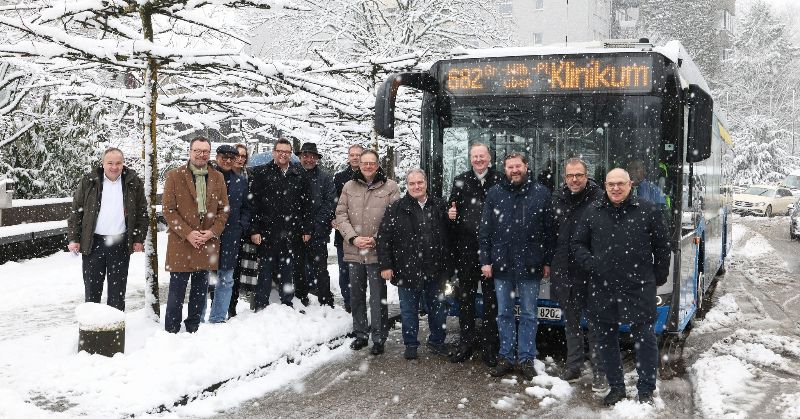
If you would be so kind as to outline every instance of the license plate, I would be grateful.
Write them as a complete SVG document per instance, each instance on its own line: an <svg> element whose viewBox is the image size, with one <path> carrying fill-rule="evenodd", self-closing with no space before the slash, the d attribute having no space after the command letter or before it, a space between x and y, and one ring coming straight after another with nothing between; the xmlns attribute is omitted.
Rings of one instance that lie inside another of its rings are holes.
<svg viewBox="0 0 800 419"><path fill-rule="evenodd" d="M561 309L552 307L538 307L538 318L545 320L557 320L555 321L561 320Z"/></svg>

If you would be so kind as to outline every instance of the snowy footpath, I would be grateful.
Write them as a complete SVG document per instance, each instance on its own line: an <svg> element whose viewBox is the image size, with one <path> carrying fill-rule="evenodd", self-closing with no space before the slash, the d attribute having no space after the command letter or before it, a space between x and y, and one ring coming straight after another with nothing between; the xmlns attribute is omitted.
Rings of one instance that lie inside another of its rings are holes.
<svg viewBox="0 0 800 419"><path fill-rule="evenodd" d="M342 336L351 331L351 316L339 308L333 309L312 304L304 312L274 303L258 314L242 308L239 315L224 324L203 324L197 333L166 334L162 325L147 317L143 308L144 260L142 253L132 257L127 297L125 352L110 358L78 352L78 327L74 308L84 300L80 257L62 251L49 257L0 265L0 284L4 290L4 302L0 307L0 418L77 417L107 418L130 416L209 416L281 387L306 375L322 364L351 353ZM168 284L168 273L160 271L161 286ZM160 246L165 249L162 234Z"/></svg>

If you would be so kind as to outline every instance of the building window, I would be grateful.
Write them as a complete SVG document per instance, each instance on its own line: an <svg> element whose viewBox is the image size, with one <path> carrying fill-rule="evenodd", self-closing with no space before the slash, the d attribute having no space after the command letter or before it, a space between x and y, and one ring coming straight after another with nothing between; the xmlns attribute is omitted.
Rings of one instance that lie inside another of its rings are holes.
<svg viewBox="0 0 800 419"><path fill-rule="evenodd" d="M726 48L722 50L722 60L726 60L732 58L733 54L733 49L727 48Z"/></svg>
<svg viewBox="0 0 800 419"><path fill-rule="evenodd" d="M734 32L735 15L732 14L726 10L723 10L722 23L722 28L732 33Z"/></svg>
<svg viewBox="0 0 800 419"><path fill-rule="evenodd" d="M535 9L538 10L542 10L544 7L544 0L535 0Z"/></svg>
<svg viewBox="0 0 800 419"><path fill-rule="evenodd" d="M541 32L536 32L538 33L533 33L533 44L536 45L542 45L543 43L543 33Z"/></svg>

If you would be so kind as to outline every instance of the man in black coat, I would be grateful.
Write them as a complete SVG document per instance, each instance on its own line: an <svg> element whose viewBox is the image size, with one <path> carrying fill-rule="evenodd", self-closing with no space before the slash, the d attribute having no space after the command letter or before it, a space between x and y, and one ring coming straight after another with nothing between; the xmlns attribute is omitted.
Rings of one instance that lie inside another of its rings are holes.
<svg viewBox="0 0 800 419"><path fill-rule="evenodd" d="M457 350L450 358L450 362L463 362L470 357L477 342L475 322L475 301L479 283L482 290L484 313L482 323L482 334L480 341L484 362L490 367L494 367L499 349L499 339L496 319L497 315L497 303L494 282L482 276L478 255L478 231L481 221L483 206L487 191L499 182L502 176L489 166L491 157L488 147L481 143L473 143L469 150L471 169L455 177L453 183L449 200L448 216L451 221L453 238L453 250L456 258L457 294L459 306L460 343Z"/></svg>
<svg viewBox="0 0 800 419"><path fill-rule="evenodd" d="M335 174L333 180L335 188L335 202L338 202L344 186L348 181L353 180L355 175L359 172L360 157L364 149L360 144L354 144L349 147L348 152L348 166L343 170ZM351 312L350 297L350 286L348 262L344 261L343 240L341 233L337 230L335 230L334 245L337 250L337 258L339 269L339 283L345 310L349 313Z"/></svg>
<svg viewBox="0 0 800 419"><path fill-rule="evenodd" d="M251 187L253 205L252 210L251 241L259 247L260 259L258 281L254 290L256 311L268 306L273 272L278 272L279 292L283 304L291 306L294 295L293 276L295 253L300 241L307 242L311 239L313 220L310 208L310 186L307 177L301 172L302 168L288 163L292 152L292 144L287 140L282 138L277 141L273 150L273 162L257 167L254 171Z"/></svg>
<svg viewBox="0 0 800 419"><path fill-rule="evenodd" d="M445 355L446 309L444 302L444 284L450 271L450 257L447 233L448 223L445 202L427 194L427 183L425 173L419 169L413 169L407 176L408 193L387 208L382 219L377 238L377 248L381 277L397 286L400 300L403 341L406 348L403 356L408 360L417 358L420 302L424 299L428 309L429 335L427 345L434 354Z"/></svg>
<svg viewBox="0 0 800 419"><path fill-rule="evenodd" d="M328 252L327 247L332 227L335 209L335 188L332 176L327 172L321 169L318 164L322 156L318 151L315 143L308 142L303 144L298 152L305 174L308 178L311 190L311 212L313 219L313 226L311 240L300 245L298 264L294 270L295 293L304 305L308 305L308 298L309 288L314 289L320 304L333 307L333 296L330 290L330 276L327 269Z"/></svg>
<svg viewBox="0 0 800 419"><path fill-rule="evenodd" d="M584 211L590 203L603 196L603 191L596 183L588 178L587 164L579 158L570 158L564 164L564 185L553 194L553 209L557 234L557 243L551 267L551 279L553 294L561 307L565 321L565 329L567 348L566 366L560 378L569 382L577 381L580 377L585 357L584 350L584 334L580 322L586 309L587 287L590 280L589 274L577 265L570 249L570 242L578 224L583 218ZM590 321L587 333L591 355L593 373L592 389L598 392L607 390L608 386L602 366L598 359L596 351L596 333Z"/></svg>
<svg viewBox="0 0 800 419"><path fill-rule="evenodd" d="M632 183L629 175L625 170L618 168L610 171L606 177L606 197L591 204L586 210L570 245L577 263L593 275L589 291L588 312L597 324L598 351L603 363L611 390L603 401L609 406L625 398L625 385L618 340L620 323L630 323L632 336L636 345L638 382L637 386L639 401L652 404L656 383L658 349L653 328L656 315L656 288L668 280L671 252L667 229L658 206L631 196Z"/></svg>

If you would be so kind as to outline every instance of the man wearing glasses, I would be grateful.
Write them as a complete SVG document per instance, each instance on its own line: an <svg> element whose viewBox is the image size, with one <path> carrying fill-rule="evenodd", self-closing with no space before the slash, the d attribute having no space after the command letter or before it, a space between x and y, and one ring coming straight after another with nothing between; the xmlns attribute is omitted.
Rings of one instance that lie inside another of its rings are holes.
<svg viewBox="0 0 800 419"><path fill-rule="evenodd" d="M611 389L604 399L605 405L613 405L626 397L624 377L619 346L619 324L628 323L635 343L638 375L637 389L639 402L652 404L656 383L658 349L653 327L656 316L657 286L664 284L668 279L671 251L667 229L659 205L641 199L631 194L632 184L629 173L619 167L608 172L606 179L606 196L588 206L571 242L571 249L578 264L592 275L589 287L588 316L594 320L598 336L598 350Z"/></svg>
<svg viewBox="0 0 800 419"><path fill-rule="evenodd" d="M584 211L590 203L603 197L603 189L592 180L588 179L586 163L579 158L570 158L564 164L564 183L561 188L555 191L552 203L557 234L557 242L551 267L551 280L553 292L563 311L567 348L566 367L559 378L569 382L574 382L580 379L585 358L584 349L584 334L580 322L586 308L587 286L590 279L589 274L581 269L576 263L570 249L570 241L578 224L583 218ZM596 334L593 326L590 321L587 332L593 373L592 388L597 393L608 389L604 372L596 354Z"/></svg>
<svg viewBox="0 0 800 419"><path fill-rule="evenodd" d="M164 217L168 227L168 240L165 270L170 271L170 284L165 319L165 330L171 333L179 333L181 325L182 310L187 284L191 281L188 316L184 322L187 332L196 332L199 326L202 306L205 302L208 284L208 271L219 269L220 239L228 218L228 198L223 175L208 164L211 146L210 141L202 137L196 137L190 142L189 161L186 165L167 171L162 200Z"/></svg>
<svg viewBox="0 0 800 419"><path fill-rule="evenodd" d="M281 301L284 305L293 306L294 286L292 281L296 252L302 242L310 241L313 225L313 219L311 211L311 193L308 178L301 172L302 168L289 164L293 146L287 139L281 138L276 143L273 150L273 161L254 169L251 186L253 205L250 239L257 245L260 258L258 280L254 290L256 312L268 306L273 273L279 283L279 293Z"/></svg>

